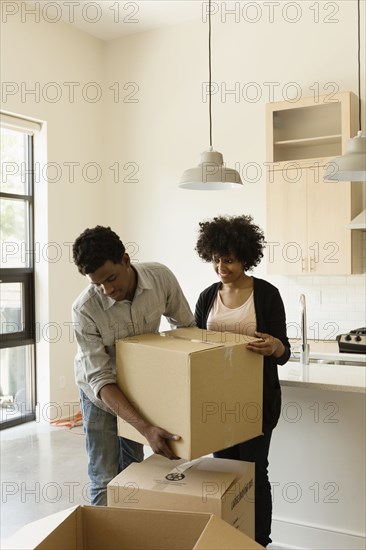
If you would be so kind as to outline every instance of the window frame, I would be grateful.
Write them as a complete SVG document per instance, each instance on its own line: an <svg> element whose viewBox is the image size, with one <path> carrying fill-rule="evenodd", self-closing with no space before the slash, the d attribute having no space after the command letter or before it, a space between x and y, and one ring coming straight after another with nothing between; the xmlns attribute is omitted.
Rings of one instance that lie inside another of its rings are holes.
<svg viewBox="0 0 366 550"><path fill-rule="evenodd" d="M21 200L25 205L26 227L27 261L24 266L7 268L0 267L0 283L20 283L22 287L22 323L21 330L15 332L0 334L0 350L21 347L28 348L29 368L27 378L26 390L29 401L29 408L19 414L1 417L0 424L0 431L27 422L36 420L36 342L37 338L36 329L35 284L35 253L34 230L34 189L35 185L34 168L34 133L40 131L42 126L34 121L20 118L0 111L0 117L1 127L25 134L26 144L26 189L24 194L4 192L0 189L0 198L4 199Z"/></svg>
<svg viewBox="0 0 366 550"><path fill-rule="evenodd" d="M22 346L36 343L35 299L34 258L34 168L33 160L34 158L33 150L34 146L33 134L26 135L27 141L27 168L26 172L27 176L27 194L9 193L0 191L0 198L20 200L27 204L28 220L27 227L28 243L29 253L29 266L16 268L0 268L0 279L1 283L19 282L23 288L22 296L23 300L22 307L24 316L22 330L10 333L0 334L0 349L17 346Z"/></svg>

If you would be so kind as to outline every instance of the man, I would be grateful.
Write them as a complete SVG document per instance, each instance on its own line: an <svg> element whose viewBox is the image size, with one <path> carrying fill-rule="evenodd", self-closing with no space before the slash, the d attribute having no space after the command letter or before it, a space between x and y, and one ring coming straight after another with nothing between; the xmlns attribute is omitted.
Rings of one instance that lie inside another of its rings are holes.
<svg viewBox="0 0 366 550"><path fill-rule="evenodd" d="M91 504L96 505L107 505L107 483L131 463L143 461L143 445L117 436L117 416L132 424L148 441L154 452L172 459L177 458L169 447L169 440L179 440L179 435L171 434L160 427L154 426L141 417L116 384L115 361L115 340L129 336L158 331L162 314L166 317L172 327L195 326L194 318L186 299L173 273L164 265L156 263L143 263L133 266L121 240L109 227L96 226L92 229L86 229L76 240L73 246L73 259L80 273L87 276L90 284L75 301L72 308L73 321L78 347L75 363L76 381L80 390L80 398L89 464L88 471L91 484Z"/></svg>

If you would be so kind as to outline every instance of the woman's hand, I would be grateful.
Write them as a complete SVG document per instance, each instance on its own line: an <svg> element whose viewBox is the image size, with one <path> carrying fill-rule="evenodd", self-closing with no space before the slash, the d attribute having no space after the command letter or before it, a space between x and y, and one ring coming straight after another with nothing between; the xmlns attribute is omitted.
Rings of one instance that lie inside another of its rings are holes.
<svg viewBox="0 0 366 550"><path fill-rule="evenodd" d="M247 349L261 355L266 356L270 356L272 355L277 358L282 356L285 351L285 347L281 341L277 338L265 333L261 333L256 331L255 334L259 339L248 344Z"/></svg>

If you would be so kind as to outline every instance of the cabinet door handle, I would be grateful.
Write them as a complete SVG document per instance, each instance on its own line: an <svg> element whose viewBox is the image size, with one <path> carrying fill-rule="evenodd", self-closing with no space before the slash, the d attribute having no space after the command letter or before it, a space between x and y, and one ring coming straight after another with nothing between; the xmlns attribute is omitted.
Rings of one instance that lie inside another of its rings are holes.
<svg viewBox="0 0 366 550"><path fill-rule="evenodd" d="M307 270L307 258L304 258L304 256L301 260L302 265L301 268L302 272L308 271Z"/></svg>

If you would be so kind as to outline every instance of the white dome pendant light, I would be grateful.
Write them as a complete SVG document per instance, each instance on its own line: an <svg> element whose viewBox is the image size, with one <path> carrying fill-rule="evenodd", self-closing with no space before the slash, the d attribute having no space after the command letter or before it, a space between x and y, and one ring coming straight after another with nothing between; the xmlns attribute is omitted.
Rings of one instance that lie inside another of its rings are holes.
<svg viewBox="0 0 366 550"><path fill-rule="evenodd" d="M201 163L197 166L193 168L185 170L179 182L179 187L186 189L201 190L223 190L237 188L241 188L242 184L241 178L239 172L234 169L227 168L224 164L223 160L223 156L220 152L213 150L212 143L212 118L211 101L212 97L211 74L211 0L209 0L208 12L209 28L209 111L210 133L210 145L209 150L205 151L201 154Z"/></svg>
<svg viewBox="0 0 366 550"><path fill-rule="evenodd" d="M361 82L360 39L360 0L357 0L358 8L358 100L359 130L356 136L348 140L345 154L335 158L330 161L327 174L324 179L332 181L366 181L366 139L361 130Z"/></svg>

